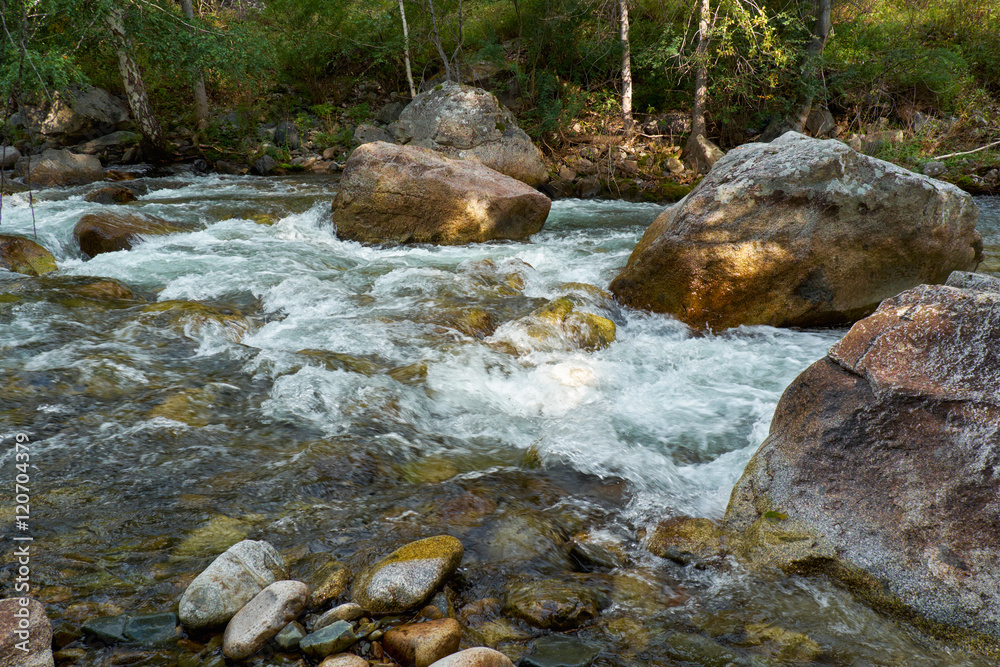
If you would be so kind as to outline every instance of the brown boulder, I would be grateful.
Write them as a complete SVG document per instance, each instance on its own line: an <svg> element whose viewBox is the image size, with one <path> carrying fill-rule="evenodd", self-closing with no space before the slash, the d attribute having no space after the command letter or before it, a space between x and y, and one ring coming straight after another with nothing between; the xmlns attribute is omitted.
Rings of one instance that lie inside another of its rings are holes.
<svg viewBox="0 0 1000 667"><path fill-rule="evenodd" d="M403 625L385 632L384 645L386 652L398 662L406 667L429 667L432 663L456 652L459 646L462 634L462 628L456 620L451 618L446 618L438 620Z"/></svg>
<svg viewBox="0 0 1000 667"><path fill-rule="evenodd" d="M0 267L16 273L37 276L56 270L57 266L53 255L41 245L30 239L21 236L5 235L0 235Z"/></svg>
<svg viewBox="0 0 1000 667"><path fill-rule="evenodd" d="M160 235L184 230L184 228L161 219L133 213L101 212L84 215L74 227L74 236L82 252L91 258L102 253L131 249L145 235Z"/></svg>
<svg viewBox="0 0 1000 667"><path fill-rule="evenodd" d="M338 238L369 243L392 242L452 245L503 239L524 239L541 230L551 205L547 197L524 184L475 162L445 158L428 149L377 142L362 145L353 152L346 165L341 181L341 188L333 202L333 218Z"/></svg>
<svg viewBox="0 0 1000 667"><path fill-rule="evenodd" d="M92 192L86 195L85 200L89 202L109 205L114 204L123 204L138 200L136 196L129 188L121 186L108 186Z"/></svg>
<svg viewBox="0 0 1000 667"><path fill-rule="evenodd" d="M24 157L19 160L15 169L16 174L25 178L32 186L39 187L86 184L104 179L104 170L98 158L90 155L78 155L66 150L47 149L39 156Z"/></svg>
<svg viewBox="0 0 1000 667"><path fill-rule="evenodd" d="M800 573L823 572L835 578L872 605L944 638L959 639L974 649L1000 654L1000 392L1000 292L937 286L921 286L884 301L872 316L857 323L827 356L803 372L782 395L768 436L734 488L723 527L742 538L729 544L749 562Z"/></svg>
<svg viewBox="0 0 1000 667"><path fill-rule="evenodd" d="M693 327L719 329L741 325L814 326L850 323L871 313L882 300L919 284L942 284L952 270L972 270L982 258L982 241L975 229L979 210L970 196L955 187L854 152L840 141L810 139L792 132L769 144L747 144L728 153L683 201L661 214L645 233L610 290L627 306L671 314Z"/></svg>

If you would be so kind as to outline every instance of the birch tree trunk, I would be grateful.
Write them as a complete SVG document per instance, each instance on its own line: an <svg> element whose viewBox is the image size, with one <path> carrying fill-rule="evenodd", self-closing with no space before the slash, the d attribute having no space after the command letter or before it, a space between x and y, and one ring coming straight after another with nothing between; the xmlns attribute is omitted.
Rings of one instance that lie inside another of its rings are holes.
<svg viewBox="0 0 1000 667"><path fill-rule="evenodd" d="M125 31L122 8L114 5L105 18L111 32L112 42L118 57L119 69L132 115L142 136L142 148L148 157L159 157L166 153L164 136L150 104L139 67L132 56L131 43Z"/></svg>
<svg viewBox="0 0 1000 667"><path fill-rule="evenodd" d="M195 111L199 126L208 122L209 110L203 72L199 70L194 85ZM194 13L192 0L180 0L183 14L189 20L194 18Z"/></svg>
<svg viewBox="0 0 1000 667"><path fill-rule="evenodd" d="M633 129L632 104L632 96L633 92L631 70L630 53L629 22L627 0L619 0L620 6L620 35L622 46L622 107L624 128L626 135L631 136Z"/></svg>
<svg viewBox="0 0 1000 667"><path fill-rule="evenodd" d="M408 33L408 29L403 0L399 0L399 7L402 23L404 38L405 49L404 54L404 60L411 99L415 97L416 93L414 83L411 66L410 49L410 45Z"/></svg>

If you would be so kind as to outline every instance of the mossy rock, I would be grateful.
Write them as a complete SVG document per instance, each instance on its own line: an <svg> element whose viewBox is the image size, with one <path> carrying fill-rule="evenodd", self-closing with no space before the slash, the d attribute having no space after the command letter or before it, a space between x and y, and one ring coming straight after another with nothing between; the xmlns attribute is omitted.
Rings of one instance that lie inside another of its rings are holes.
<svg viewBox="0 0 1000 667"><path fill-rule="evenodd" d="M33 276L38 276L57 270L56 262L52 254L37 242L22 236L0 235L0 267L13 272Z"/></svg>
<svg viewBox="0 0 1000 667"><path fill-rule="evenodd" d="M189 532L183 542L174 549L172 556L180 558L213 556L225 552L228 548L245 539L249 534L251 526L245 521L222 515L218 515L202 525Z"/></svg>
<svg viewBox="0 0 1000 667"><path fill-rule="evenodd" d="M722 533L718 525L707 519L681 516L669 519L658 524L654 530L647 545L650 552L662 558L666 558L685 565L694 562L700 562L721 556L725 553L722 543Z"/></svg>
<svg viewBox="0 0 1000 667"><path fill-rule="evenodd" d="M603 605L600 593L583 582L569 581L558 579L538 579L530 581L513 583L507 586L504 608L504 613L538 628L563 631L579 627L597 617Z"/></svg>
<svg viewBox="0 0 1000 667"><path fill-rule="evenodd" d="M389 377L403 384L412 385L422 384L426 380L428 372L428 364L424 362L394 368L388 371Z"/></svg>
<svg viewBox="0 0 1000 667"><path fill-rule="evenodd" d="M197 336L209 329L215 329L231 342L239 343L251 330L251 323L235 308L218 308L198 302L188 301L170 300L142 306L138 310L140 320L155 326L166 326L185 335Z"/></svg>
<svg viewBox="0 0 1000 667"><path fill-rule="evenodd" d="M407 482L414 484L440 483L457 475L460 471L457 465L448 458L440 457L428 457L404 464L400 468L400 477Z"/></svg>
<svg viewBox="0 0 1000 667"><path fill-rule="evenodd" d="M193 427L204 427L212 423L214 414L214 402L217 397L217 393L211 386L193 389L188 389L168 397L162 402L147 413L147 418L164 418L183 423Z"/></svg>
<svg viewBox="0 0 1000 667"><path fill-rule="evenodd" d="M344 564L336 560L331 554L321 552L308 554L297 560L292 569L295 577L308 585L311 592L306 606L311 609L318 609L339 599L346 594L350 581L350 572Z"/></svg>
<svg viewBox="0 0 1000 667"><path fill-rule="evenodd" d="M383 369L380 365L363 357L348 354L316 349L305 349L297 351L299 355L305 356L308 360L319 362L326 370L333 371L340 370L355 373L369 377L374 376Z"/></svg>
<svg viewBox="0 0 1000 667"><path fill-rule="evenodd" d="M791 631L780 627L763 623L754 623L746 626L745 635L742 645L749 647L757 647L760 652L766 656L782 662L803 663L809 663L816 662L824 651L819 644L804 633Z"/></svg>

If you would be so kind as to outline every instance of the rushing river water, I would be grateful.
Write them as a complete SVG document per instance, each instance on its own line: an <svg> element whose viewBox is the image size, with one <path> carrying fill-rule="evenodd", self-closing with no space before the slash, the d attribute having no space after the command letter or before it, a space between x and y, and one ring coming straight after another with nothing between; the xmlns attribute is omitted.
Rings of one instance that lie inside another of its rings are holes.
<svg viewBox="0 0 1000 667"><path fill-rule="evenodd" d="M620 309L589 285L605 289L661 206L576 200L556 201L545 230L526 242L457 247L368 247L335 239L328 216L334 186L324 179L178 176L145 179L150 192L126 207L190 226L192 231L151 238L132 250L81 260L71 231L82 214L106 208L82 198L93 187L45 191L30 209L25 194L4 198L2 232L31 234L55 254L61 270L41 280L0 273L0 417L7 450L1 460L4 479L13 480L13 434L28 435L32 464L32 585L58 627L71 628L96 615L173 610L186 583L226 546L246 536L272 541L290 560L324 552L346 562L365 550L383 552L402 541L448 531L466 544L466 562L454 592L456 607L502 595L504 583L516 578L575 577L602 591L610 607L578 634L602 649L597 665L713 664L704 657L681 663L673 636L699 637L745 664L901 665L986 665L879 616L824 580L751 576L733 562L700 571L659 560L643 550L642 534L658 520L680 515L721 518L732 487L767 431L773 410L785 386L845 333L750 327L701 337L667 317ZM515 320L566 294L617 325L617 340L603 349L588 352L564 340L534 341ZM175 664L185 649L90 648L78 664ZM623 555L618 568L581 567L566 555L572 535L587 532ZM490 641L516 657L529 640L524 627L497 621L470 640ZM999 271L1000 202L982 199L989 271ZM811 649L788 653L747 630L760 625L802 634ZM129 287L136 298L96 298L88 277L114 278ZM12 542L6 542L2 574L5 589L13 578ZM0 518L9 527L15 510L6 491Z"/></svg>

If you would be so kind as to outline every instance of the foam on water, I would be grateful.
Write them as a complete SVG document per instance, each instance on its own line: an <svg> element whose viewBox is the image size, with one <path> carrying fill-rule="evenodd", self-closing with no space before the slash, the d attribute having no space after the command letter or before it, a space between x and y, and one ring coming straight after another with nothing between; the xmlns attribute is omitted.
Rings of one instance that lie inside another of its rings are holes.
<svg viewBox="0 0 1000 667"><path fill-rule="evenodd" d="M634 510L640 516L651 510L720 517L733 484L764 435L780 392L806 365L821 357L842 332L807 332L756 327L697 337L671 318L623 310L610 314L618 320L617 342L598 352L550 350L515 357L451 330L444 333L426 316L448 303L471 304L488 292L475 272L483 259L523 277L523 297L540 301L565 294L567 281L605 287L624 263L643 230L663 208L655 205L566 200L555 202L546 229L529 242L453 247L370 247L335 239L328 218L330 195L314 184L213 177L183 180L144 196L131 207L172 220L205 221L201 230L149 238L131 251L105 254L84 263L72 242L72 227L83 212L100 209L77 194L35 203L41 242L53 248L64 274L111 277L155 293L157 299L260 304L259 327L237 344L211 329L201 332L197 355L211 357L237 345L250 350L243 372L271 383L269 398L260 405L260 419L297 422L330 434L365 431L399 435L423 456L463 449L534 450L546 462L567 464L585 473L629 480L635 493ZM385 369L419 363L427 366L424 386L406 386L383 372L364 374L302 361L293 354L308 348L373 359ZM274 201L312 195L314 203L300 212L286 211L272 227L238 217L210 220L206 212L221 200ZM31 228L26 205L16 198L5 211L5 226L24 233ZM20 317L5 331L4 341L13 344L37 337ZM70 343L48 354L73 358ZM40 354L29 363L44 366L47 358Z"/></svg>

